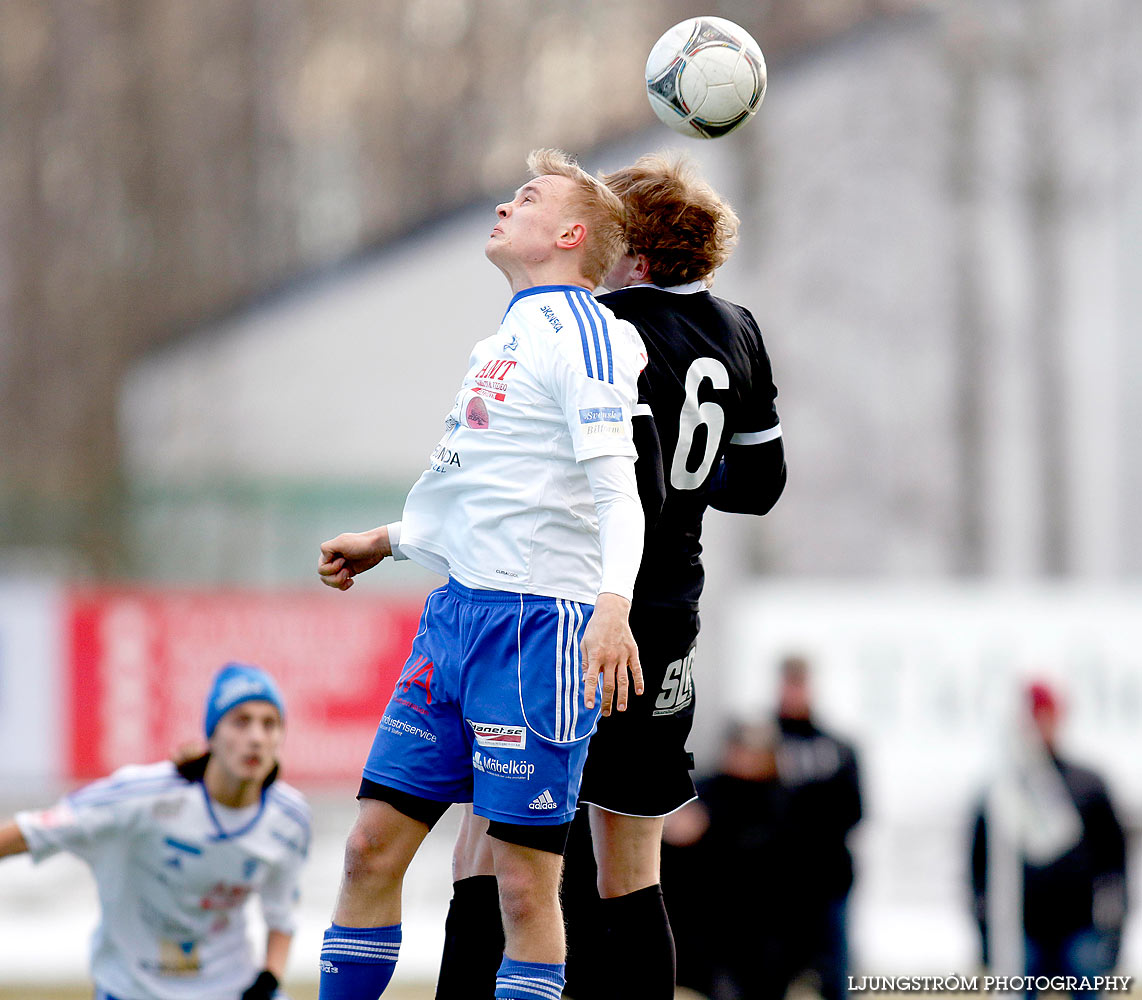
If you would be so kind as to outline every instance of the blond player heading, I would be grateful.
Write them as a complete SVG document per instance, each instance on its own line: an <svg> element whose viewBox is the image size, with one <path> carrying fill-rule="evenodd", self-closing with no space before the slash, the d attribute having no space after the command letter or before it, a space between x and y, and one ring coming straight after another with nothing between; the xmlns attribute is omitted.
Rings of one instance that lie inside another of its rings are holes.
<svg viewBox="0 0 1142 1000"><path fill-rule="evenodd" d="M382 718L364 770L358 819L347 840L342 887L322 951L320 1000L375 1000L390 980L400 944L401 888L405 870L431 827L452 802L472 802L475 813L488 820L506 942L496 981L495 997L559 1000L563 984L564 938L558 891L564 849L591 733L604 706L626 707L631 676L637 693L643 684L627 617L642 550L643 517L635 480L632 421L646 352L635 329L598 304L591 293L624 251L623 210L617 196L559 151L541 150L528 157L533 178L500 206L484 252L508 280L513 295L497 331L477 344L427 469L409 493L400 522L324 542L318 571L324 583L342 590L388 555L411 559L449 577L447 584L430 594L405 668Z"/></svg>
<svg viewBox="0 0 1142 1000"><path fill-rule="evenodd" d="M270 1000L283 974L294 931L299 874L308 850L311 816L302 795L277 778L277 756L283 733L284 705L273 679L256 667L231 662L217 672L207 698L205 715L206 755L178 766L170 762L124 767L42 811L18 813L13 821L0 826L0 857L28 852L37 863L58 852L69 852L89 864L96 880L102 917L92 939L91 968L98 1000ZM256 965L247 935L245 904L251 896L258 896L268 930L264 963Z"/></svg>
<svg viewBox="0 0 1142 1000"><path fill-rule="evenodd" d="M756 322L749 310L711 294L714 273L730 257L738 232L738 217L683 156L649 155L602 178L624 202L628 251L604 281L611 290L598 301L638 330L650 357L642 379L642 399L653 417L654 437L663 458L664 498L642 491L649 527L630 618L645 678L646 696L632 700L627 711L601 719L592 742L579 796L590 822L576 821L567 850L562 893L570 942L565 986L577 1000L671 1000L675 991L674 942L659 883L660 847L664 817L694 797L693 756L685 749L695 707L692 672L699 629L698 605L704 582L701 535L705 509L761 515L780 497L787 475L771 365ZM455 883L437 992L438 1000L481 1000L491 995L491 971L498 945L482 822L466 816L454 855Z"/></svg>

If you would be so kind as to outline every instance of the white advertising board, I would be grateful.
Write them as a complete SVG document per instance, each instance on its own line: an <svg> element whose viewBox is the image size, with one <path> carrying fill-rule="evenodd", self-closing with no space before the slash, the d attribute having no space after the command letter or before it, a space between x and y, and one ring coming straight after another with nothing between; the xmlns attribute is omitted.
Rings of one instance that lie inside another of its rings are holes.
<svg viewBox="0 0 1142 1000"><path fill-rule="evenodd" d="M61 777L67 735L64 724L65 716L64 653L60 590L50 583L36 584L0 579L0 790L18 791L46 781L53 782Z"/></svg>

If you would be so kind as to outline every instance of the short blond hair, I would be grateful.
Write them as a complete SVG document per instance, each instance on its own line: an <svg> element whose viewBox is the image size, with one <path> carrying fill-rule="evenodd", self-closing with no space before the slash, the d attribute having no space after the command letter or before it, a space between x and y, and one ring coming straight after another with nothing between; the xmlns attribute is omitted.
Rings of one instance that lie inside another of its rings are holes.
<svg viewBox="0 0 1142 1000"><path fill-rule="evenodd" d="M626 244L624 209L623 202L603 181L582 169L574 157L558 149L535 149L528 155L527 164L532 176L556 175L568 178L575 182L576 190L571 207L581 214L587 231L581 268L583 276L595 285L599 285L625 252Z"/></svg>
<svg viewBox="0 0 1142 1000"><path fill-rule="evenodd" d="M601 176L609 188L622 199L625 211L627 243L631 251L647 256L650 280L663 288L709 278L730 256L737 240L739 220L732 208L698 173L692 163L682 154L669 156L659 153L642 156L632 165Z"/></svg>

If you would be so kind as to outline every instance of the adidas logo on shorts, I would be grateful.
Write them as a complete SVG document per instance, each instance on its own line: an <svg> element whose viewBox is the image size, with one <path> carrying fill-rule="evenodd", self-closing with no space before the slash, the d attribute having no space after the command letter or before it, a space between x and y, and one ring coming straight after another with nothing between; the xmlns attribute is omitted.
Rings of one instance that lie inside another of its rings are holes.
<svg viewBox="0 0 1142 1000"><path fill-rule="evenodd" d="M553 810L557 808L557 804L551 794L549 789L546 789L530 803L528 808L534 810Z"/></svg>

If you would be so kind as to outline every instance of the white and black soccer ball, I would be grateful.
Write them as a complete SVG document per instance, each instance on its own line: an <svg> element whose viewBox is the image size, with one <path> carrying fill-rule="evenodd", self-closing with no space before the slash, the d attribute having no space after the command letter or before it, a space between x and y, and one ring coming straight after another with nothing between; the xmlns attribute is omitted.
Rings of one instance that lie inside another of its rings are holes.
<svg viewBox="0 0 1142 1000"><path fill-rule="evenodd" d="M667 30L654 45L647 60L645 76L648 97L652 108L661 121L680 134L707 139L718 138L737 130L755 114L765 95L767 79L765 62L761 48L748 32L734 22L714 16L700 16L685 20Z"/></svg>

